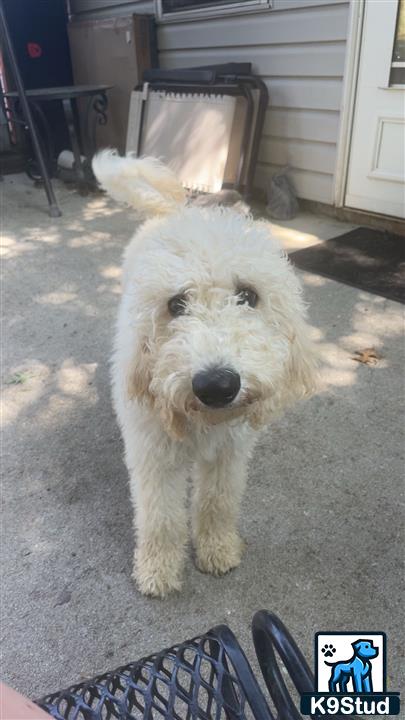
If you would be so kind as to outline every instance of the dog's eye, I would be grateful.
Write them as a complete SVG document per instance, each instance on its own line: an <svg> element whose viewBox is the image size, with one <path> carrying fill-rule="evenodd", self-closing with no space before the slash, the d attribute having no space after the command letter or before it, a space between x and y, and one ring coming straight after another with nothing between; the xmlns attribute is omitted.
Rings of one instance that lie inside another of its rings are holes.
<svg viewBox="0 0 405 720"><path fill-rule="evenodd" d="M168 309L170 313L173 317L177 317L182 315L186 312L187 306L187 300L185 294L180 294L171 298L168 302Z"/></svg>
<svg viewBox="0 0 405 720"><path fill-rule="evenodd" d="M253 289L249 288L240 288L237 294L237 305L247 304L252 308L256 307L258 300L258 295Z"/></svg>

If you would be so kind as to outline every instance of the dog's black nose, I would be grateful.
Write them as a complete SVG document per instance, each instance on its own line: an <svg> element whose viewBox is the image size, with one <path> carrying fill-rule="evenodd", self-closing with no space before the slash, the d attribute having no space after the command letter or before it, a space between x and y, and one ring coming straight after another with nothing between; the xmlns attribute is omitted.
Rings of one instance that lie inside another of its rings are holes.
<svg viewBox="0 0 405 720"><path fill-rule="evenodd" d="M241 383L239 374L229 368L213 368L208 370L199 372L193 377L192 384L193 391L197 398L205 405L215 408L224 407L232 402L240 390Z"/></svg>

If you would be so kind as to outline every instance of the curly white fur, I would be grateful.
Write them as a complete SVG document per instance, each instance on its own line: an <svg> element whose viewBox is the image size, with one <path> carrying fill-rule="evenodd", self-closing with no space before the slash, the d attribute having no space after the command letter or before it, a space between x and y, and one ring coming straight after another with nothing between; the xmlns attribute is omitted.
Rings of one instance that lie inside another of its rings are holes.
<svg viewBox="0 0 405 720"><path fill-rule="evenodd" d="M93 158L92 164L94 173L103 188L108 191L112 198L120 202L124 202L136 208L141 215L156 215L165 214L177 208L179 204L185 203L186 194L184 189L171 170L154 158L148 157L136 159L130 154L125 157L120 157L116 151L111 149L102 151Z"/></svg>
<svg viewBox="0 0 405 720"><path fill-rule="evenodd" d="M245 485L248 459L260 429L277 413L314 389L314 359L298 279L264 223L256 222L228 208L186 207L184 192L172 173L157 161L103 153L92 161L98 181L115 198L158 216L143 223L125 252L122 299L119 311L112 376L115 407L124 438L137 535L134 574L142 593L159 596L180 588L188 535L185 502L187 477L193 476L192 528L197 564L202 571L221 575L240 563L243 546L237 530L239 508ZM232 367L241 377L241 390L227 408L210 409L195 398L191 383L195 373L213 366ZM168 300L181 292L187 296L187 313L175 318L168 314ZM240 287L254 288L260 300L255 308L237 303L237 292Z"/></svg>

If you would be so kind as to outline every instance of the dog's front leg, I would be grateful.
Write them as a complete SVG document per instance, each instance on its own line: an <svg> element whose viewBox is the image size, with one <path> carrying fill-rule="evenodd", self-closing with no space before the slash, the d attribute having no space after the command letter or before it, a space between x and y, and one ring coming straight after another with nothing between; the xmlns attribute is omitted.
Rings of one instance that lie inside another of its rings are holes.
<svg viewBox="0 0 405 720"><path fill-rule="evenodd" d="M193 523L193 535L197 566L201 571L217 575L224 574L240 564L244 544L238 533L237 524L241 499L246 485L247 467L247 456L234 452L232 446L217 451L215 457L207 459L201 456L197 461L194 472L192 517Z"/></svg>
<svg viewBox="0 0 405 720"><path fill-rule="evenodd" d="M182 456L167 438L151 437L138 438L137 453L131 452L132 457L127 459L130 475L131 494L135 511L136 546L134 561L134 577L141 592L149 596L163 597L172 591L180 589L187 542L187 520L185 508L186 481L189 468Z"/></svg>

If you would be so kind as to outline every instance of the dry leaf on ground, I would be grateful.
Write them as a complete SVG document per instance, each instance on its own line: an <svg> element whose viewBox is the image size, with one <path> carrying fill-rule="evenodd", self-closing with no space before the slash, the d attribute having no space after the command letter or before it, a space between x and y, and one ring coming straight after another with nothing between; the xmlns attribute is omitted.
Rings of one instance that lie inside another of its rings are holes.
<svg viewBox="0 0 405 720"><path fill-rule="evenodd" d="M352 357L353 360L363 364L376 364L378 360L382 358L382 355L377 352L374 348L366 348L362 350L355 350L355 356Z"/></svg>

